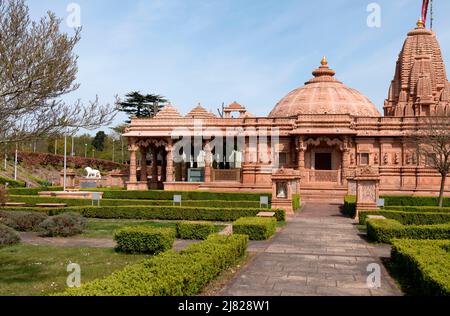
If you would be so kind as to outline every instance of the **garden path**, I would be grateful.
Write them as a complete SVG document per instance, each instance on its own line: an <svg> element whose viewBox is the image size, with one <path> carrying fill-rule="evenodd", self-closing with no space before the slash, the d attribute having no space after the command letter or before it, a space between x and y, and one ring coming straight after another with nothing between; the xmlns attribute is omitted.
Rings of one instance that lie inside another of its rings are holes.
<svg viewBox="0 0 450 316"><path fill-rule="evenodd" d="M362 237L357 228L353 219L342 216L338 205L307 204L300 213L290 220L282 231L269 241L250 244L249 251L258 252L257 256L232 279L219 294L227 296L275 296L279 295L310 296L369 296L374 295L393 296L402 294L388 274L382 263L382 259L390 256L390 247L371 245ZM367 284L367 278L372 271L367 272L369 264L375 264L380 268L381 276L381 287L376 289L369 288Z"/></svg>

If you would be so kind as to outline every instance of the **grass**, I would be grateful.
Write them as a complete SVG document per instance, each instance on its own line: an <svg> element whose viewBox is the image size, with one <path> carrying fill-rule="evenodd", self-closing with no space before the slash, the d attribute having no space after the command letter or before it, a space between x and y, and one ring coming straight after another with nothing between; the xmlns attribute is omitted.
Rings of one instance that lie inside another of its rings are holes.
<svg viewBox="0 0 450 316"><path fill-rule="evenodd" d="M119 229L123 227L136 226L142 226L164 228L176 228L176 222L172 221L171 222L165 221L154 221L132 220L98 219L88 219L88 225L85 233L76 237L93 238L112 238L115 230ZM223 230L225 226L221 225L215 225L216 232L219 232Z"/></svg>
<svg viewBox="0 0 450 316"><path fill-rule="evenodd" d="M63 291L66 287L66 280L70 273L66 271L68 263L76 263L80 265L81 269L81 280L82 284L109 275L115 271L121 269L130 264L135 263L149 257L142 255L127 255L115 253L113 249L81 248L73 247L50 247L26 245L19 245L14 247L0 248L0 296L41 296Z"/></svg>

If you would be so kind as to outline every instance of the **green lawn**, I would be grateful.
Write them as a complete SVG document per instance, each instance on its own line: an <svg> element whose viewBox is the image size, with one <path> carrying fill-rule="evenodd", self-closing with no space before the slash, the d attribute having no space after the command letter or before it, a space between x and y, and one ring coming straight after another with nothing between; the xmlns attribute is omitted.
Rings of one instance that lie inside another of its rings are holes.
<svg viewBox="0 0 450 316"><path fill-rule="evenodd" d="M173 227L175 230L176 222L161 222L137 220L126 220L104 219L88 219L88 225L86 231L81 235L76 237L95 238L103 238L112 237L115 230L123 227L134 226L163 227ZM224 229L225 226L221 225L216 225L216 232L219 232Z"/></svg>
<svg viewBox="0 0 450 316"><path fill-rule="evenodd" d="M66 280L69 274L66 270L69 263L76 263L80 265L81 269L81 280L82 284L108 275L115 271L123 268L127 265L135 263L148 257L143 255L128 255L115 253L113 249L82 248L60 247L49 247L25 245L18 245L18 246L3 248L0 249L0 296L33 296L46 295L57 292L63 291L66 287Z"/></svg>

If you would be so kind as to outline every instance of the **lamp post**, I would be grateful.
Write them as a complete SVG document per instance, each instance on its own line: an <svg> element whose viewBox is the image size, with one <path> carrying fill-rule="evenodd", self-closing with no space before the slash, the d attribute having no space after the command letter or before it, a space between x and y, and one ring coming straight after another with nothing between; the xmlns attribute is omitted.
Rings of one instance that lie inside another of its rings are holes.
<svg viewBox="0 0 450 316"><path fill-rule="evenodd" d="M88 144L85 144L85 158L87 158L87 148Z"/></svg>
<svg viewBox="0 0 450 316"><path fill-rule="evenodd" d="M75 156L74 143L74 136L72 136L71 151L71 157L74 157Z"/></svg>
<svg viewBox="0 0 450 316"><path fill-rule="evenodd" d="M112 161L115 162L115 141L113 138L112 143L113 148L112 151Z"/></svg>
<svg viewBox="0 0 450 316"><path fill-rule="evenodd" d="M67 168L67 133L65 133L64 138L64 168L63 185L63 191L66 192L66 186Z"/></svg>
<svg viewBox="0 0 450 316"><path fill-rule="evenodd" d="M92 158L95 158L95 149L92 149Z"/></svg>

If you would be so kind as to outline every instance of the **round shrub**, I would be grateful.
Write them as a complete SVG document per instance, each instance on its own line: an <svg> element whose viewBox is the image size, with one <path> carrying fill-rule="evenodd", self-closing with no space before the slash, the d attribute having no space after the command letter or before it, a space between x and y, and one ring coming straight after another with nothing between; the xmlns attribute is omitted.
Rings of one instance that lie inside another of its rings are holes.
<svg viewBox="0 0 450 316"><path fill-rule="evenodd" d="M13 245L19 243L20 241L20 237L18 233L11 228L4 225L0 224L0 247L5 246Z"/></svg>
<svg viewBox="0 0 450 316"><path fill-rule="evenodd" d="M78 213L62 213L64 214L54 216L47 219L39 225L40 229L43 231L42 235L49 237L67 237L76 235L81 234L87 225L87 220Z"/></svg>
<svg viewBox="0 0 450 316"><path fill-rule="evenodd" d="M41 223L45 221L49 217L45 213L31 212L0 212L0 219L3 224L12 228L17 231L25 232L34 231L38 230Z"/></svg>
<svg viewBox="0 0 450 316"><path fill-rule="evenodd" d="M175 230L171 228L157 228L142 226L138 226L134 227L125 227L115 232L114 239L117 243L116 251L130 253L134 253L157 254L171 249L175 240Z"/></svg>

